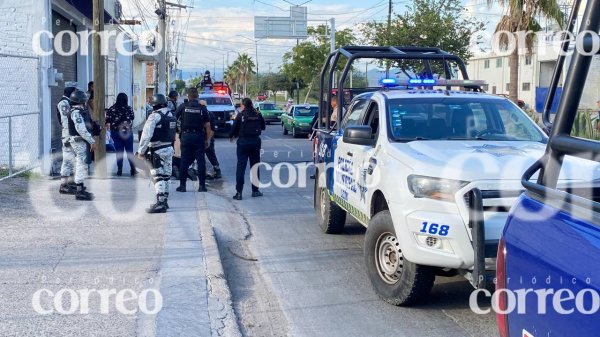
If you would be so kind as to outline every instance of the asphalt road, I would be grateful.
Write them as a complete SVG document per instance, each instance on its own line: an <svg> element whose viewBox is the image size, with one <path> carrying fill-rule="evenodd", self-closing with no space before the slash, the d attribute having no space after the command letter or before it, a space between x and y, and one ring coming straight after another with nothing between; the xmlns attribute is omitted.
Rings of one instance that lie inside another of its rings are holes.
<svg viewBox="0 0 600 337"><path fill-rule="evenodd" d="M392 306L381 301L372 289L365 272L362 250L365 230L361 225L350 219L343 235L326 235L321 233L314 214L312 180L305 178L306 187L295 185L288 188L267 187L263 189L265 196L261 198L250 198L248 186L242 201L233 201L235 168L235 146L224 139L218 139L217 150L225 177L224 181L212 186L214 198L209 204L230 212L215 231L242 332L248 336L498 336L494 315L477 315L468 308L469 296L473 290L468 282L461 278L438 278L428 301L410 308ZM263 161L273 166L280 163L300 164L311 159L310 142L303 138L294 139L290 136L282 136L281 125L269 125L263 136ZM271 172L263 169L260 176L263 182L273 181ZM288 170L283 166L283 183L289 177Z"/></svg>

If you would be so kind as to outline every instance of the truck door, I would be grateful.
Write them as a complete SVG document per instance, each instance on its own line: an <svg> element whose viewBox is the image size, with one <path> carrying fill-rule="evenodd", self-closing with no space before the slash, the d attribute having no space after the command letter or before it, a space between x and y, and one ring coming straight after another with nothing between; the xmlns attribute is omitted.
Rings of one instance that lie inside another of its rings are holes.
<svg viewBox="0 0 600 337"><path fill-rule="evenodd" d="M372 155L375 147L345 143L342 137L338 142L338 146L335 159L334 192L338 203L339 203L358 220L366 224L369 217L366 181L368 174L368 166L363 165ZM359 113L358 110L350 112L349 120L356 121L358 125L371 125L375 136L377 138L379 122L379 106L377 102L371 101L364 112L360 112L362 116L357 119L352 118L352 113Z"/></svg>

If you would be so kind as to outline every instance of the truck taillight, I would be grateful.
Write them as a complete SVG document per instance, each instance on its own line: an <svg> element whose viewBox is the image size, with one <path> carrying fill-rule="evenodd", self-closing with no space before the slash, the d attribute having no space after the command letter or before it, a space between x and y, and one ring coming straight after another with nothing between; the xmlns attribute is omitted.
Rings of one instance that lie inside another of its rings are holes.
<svg viewBox="0 0 600 337"><path fill-rule="evenodd" d="M503 238L499 240L498 250L496 264L496 289L505 289L507 285L506 282L506 252L504 239ZM496 315L498 327L500 332L500 337L508 337L508 315L506 314L497 313ZM497 298L497 308L500 309L499 311L505 312L507 305L507 300L506 293L502 292Z"/></svg>

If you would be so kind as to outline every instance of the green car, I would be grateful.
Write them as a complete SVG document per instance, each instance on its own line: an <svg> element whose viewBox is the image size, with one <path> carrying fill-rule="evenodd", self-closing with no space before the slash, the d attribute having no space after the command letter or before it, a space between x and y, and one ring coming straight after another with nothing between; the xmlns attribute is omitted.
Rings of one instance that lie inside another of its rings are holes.
<svg viewBox="0 0 600 337"><path fill-rule="evenodd" d="M261 113L266 123L267 124L271 124L269 123L274 122L279 123L280 121L280 116L285 113L285 111L278 108L274 103L266 102L259 102L258 105L259 110Z"/></svg>
<svg viewBox="0 0 600 337"><path fill-rule="evenodd" d="M318 111L318 105L292 105L288 113L281 115L281 118L283 130L283 134L286 135L290 133L295 137L302 134L309 134L312 130L311 122Z"/></svg>

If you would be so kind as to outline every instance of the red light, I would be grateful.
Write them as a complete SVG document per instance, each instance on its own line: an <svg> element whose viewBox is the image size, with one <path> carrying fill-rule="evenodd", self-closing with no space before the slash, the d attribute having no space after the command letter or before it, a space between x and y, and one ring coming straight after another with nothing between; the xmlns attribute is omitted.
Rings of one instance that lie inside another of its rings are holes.
<svg viewBox="0 0 600 337"><path fill-rule="evenodd" d="M224 90L217 90L217 93L220 94L224 94L227 92Z"/></svg>
<svg viewBox="0 0 600 337"><path fill-rule="evenodd" d="M504 239L500 239L498 249L496 264L496 289L505 289L507 285L506 282L506 261L505 257L506 253ZM503 314L497 313L496 316L498 326L501 337L508 337L508 314ZM503 292L498 298L498 309L503 312L507 307L507 300L506 293Z"/></svg>

